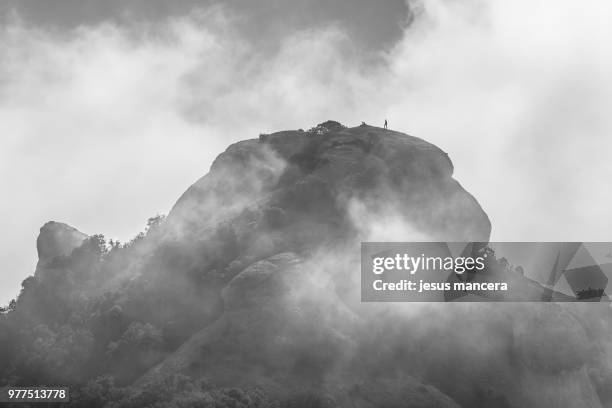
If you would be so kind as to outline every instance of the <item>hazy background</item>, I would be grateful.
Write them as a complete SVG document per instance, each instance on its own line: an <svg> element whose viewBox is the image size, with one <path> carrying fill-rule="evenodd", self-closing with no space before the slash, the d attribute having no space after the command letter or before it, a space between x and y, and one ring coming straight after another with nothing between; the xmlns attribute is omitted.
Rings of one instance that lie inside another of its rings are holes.
<svg viewBox="0 0 612 408"><path fill-rule="evenodd" d="M492 2L473 0L428 0L416 2L351 0L249 1L156 1L0 0L0 304L17 295L20 281L35 270L37 230L48 220L67 222L86 233L128 240L142 229L148 216L166 212L190 184L207 172L212 159L230 143L275 130L307 128L331 118L352 126L364 121L381 125L386 117L391 128L419 136L448 151L455 164L456 178L477 198L493 222L493 240L612 240L610 212L612 174L611 153L612 57L606 42L612 37L612 4L602 1L507 0Z"/></svg>

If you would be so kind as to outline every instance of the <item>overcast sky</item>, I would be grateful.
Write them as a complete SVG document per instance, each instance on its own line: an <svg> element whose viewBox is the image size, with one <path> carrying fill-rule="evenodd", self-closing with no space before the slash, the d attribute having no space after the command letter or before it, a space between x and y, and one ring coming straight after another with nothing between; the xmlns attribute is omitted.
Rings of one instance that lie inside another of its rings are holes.
<svg viewBox="0 0 612 408"><path fill-rule="evenodd" d="M493 240L612 240L610 212L612 172L611 151L612 56L608 49L612 6L607 1L531 0L424 0L419 2L352 0L178 1L0 0L0 241L0 304L17 295L21 281L35 270L37 230L48 220L64 221L87 233L128 240L142 229L148 216L166 212L190 184L207 172L211 161L230 143L275 130L307 128L330 118L352 126L364 121L380 125L387 117L391 128L422 137L447 151L455 164L457 179L478 199L493 222Z"/></svg>

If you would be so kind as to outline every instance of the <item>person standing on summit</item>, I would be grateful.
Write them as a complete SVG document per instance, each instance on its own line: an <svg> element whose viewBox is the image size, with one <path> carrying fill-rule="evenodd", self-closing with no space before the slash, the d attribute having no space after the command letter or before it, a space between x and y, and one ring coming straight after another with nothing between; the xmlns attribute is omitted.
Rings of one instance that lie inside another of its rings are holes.
<svg viewBox="0 0 612 408"><path fill-rule="evenodd" d="M384 124L384 128L385 130L388 129L388 124L387 119L385 119Z"/></svg>

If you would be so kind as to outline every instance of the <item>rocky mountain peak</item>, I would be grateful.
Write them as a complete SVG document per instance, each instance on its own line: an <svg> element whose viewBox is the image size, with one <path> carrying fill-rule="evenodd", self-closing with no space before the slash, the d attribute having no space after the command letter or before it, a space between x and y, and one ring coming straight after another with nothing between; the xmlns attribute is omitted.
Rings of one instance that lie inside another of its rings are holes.
<svg viewBox="0 0 612 408"><path fill-rule="evenodd" d="M292 130L260 135L258 139L245 140L232 145L215 160L209 173L189 188L172 209L169 218L182 229L208 228L213 221L233 216L231 210L241 211L247 206L262 216L270 215L279 230L306 220L306 229L319 225L335 225L337 231L349 231L355 217L368 215L373 221L382 213L388 214L391 209L396 218L428 238L443 240L487 241L490 233L489 219L476 200L452 177L453 165L447 154L437 147L417 137L364 124L350 128L333 121L326 121L306 131Z"/></svg>
<svg viewBox="0 0 612 408"><path fill-rule="evenodd" d="M67 224L54 221L49 221L41 227L39 235L37 239L37 249L39 261L39 265L44 264L56 257L69 255L75 248L79 247L88 236Z"/></svg>

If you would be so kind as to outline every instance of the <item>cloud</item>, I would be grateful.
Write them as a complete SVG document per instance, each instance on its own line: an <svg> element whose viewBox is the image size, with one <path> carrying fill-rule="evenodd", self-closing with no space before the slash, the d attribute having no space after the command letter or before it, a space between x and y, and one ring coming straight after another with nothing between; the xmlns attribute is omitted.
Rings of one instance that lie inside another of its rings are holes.
<svg viewBox="0 0 612 408"><path fill-rule="evenodd" d="M387 109L395 127L411 131L447 150L455 164L457 178L478 198L493 221L493 240L606 240L612 222L606 216L611 197L604 185L612 175L612 168L605 156L612 146L609 136L612 124L605 111L612 98L612 85L609 78L612 58L604 49L610 29L606 21L612 13L612 7L604 2L588 2L580 5L568 1L462 2L432 0L422 2L415 22L406 32L404 39L388 57L394 85L388 96L392 101Z"/></svg>
<svg viewBox="0 0 612 408"><path fill-rule="evenodd" d="M219 8L212 8L187 17L129 27L105 24L62 32L39 29L15 20L0 31L0 46L7 57L0 62L0 131L1 135L0 164L3 174L12 175L2 180L2 213L9 215L2 220L2 262L7 272L2 274L3 297L15 296L19 281L32 272L35 262L34 244L38 228L50 219L65 221L87 233L102 233L125 241L136 234L148 216L167 211L186 188L206 172L212 160L232 142L257 136L260 132L314 125L333 112L329 107L350 104L349 82L354 80L342 50L348 43L346 36L335 26L301 32L288 38L277 54L269 57L231 30L234 16Z"/></svg>
<svg viewBox="0 0 612 408"><path fill-rule="evenodd" d="M0 182L2 217L0 299L16 295L19 281L34 270L34 243L38 228L49 219L67 222L83 231L127 240L140 230L148 216L167 211L188 185L205 173L215 156L230 143L280 129L307 127L331 118L352 126L363 121L380 125L386 116L392 128L422 137L448 151L455 164L456 176L481 203L493 222L493 240L605 240L612 224L607 215L610 199L608 186L612 168L605 156L611 147L611 118L604 113L612 94L609 75L612 56L603 49L609 30L610 5L595 1L580 3L548 0L495 2L427 0L413 4L416 17L394 48L366 55L348 31L334 23L304 27L286 34L274 52L264 51L234 26L239 16L219 6L151 23L87 25L64 31L38 27L13 18L0 32L0 171L5 175Z"/></svg>
<svg viewBox="0 0 612 408"><path fill-rule="evenodd" d="M257 45L260 49L275 50L284 38L298 31L315 27L323 27L333 23L339 25L364 49L374 49L391 45L401 37L403 26L409 18L409 10L404 0L385 0L384 7L368 0L294 0L290 2L282 0L261 0L254 2L247 0L176 0L172 2L161 0L82 0L78 2L71 0L54 0L53 4L36 0L3 0L7 5L0 5L0 22L4 11L17 13L29 24L60 29L111 22L126 26L131 26L144 22L162 22L170 17L178 17L204 9L222 7L237 17L232 23L232 29L237 31L246 40Z"/></svg>

